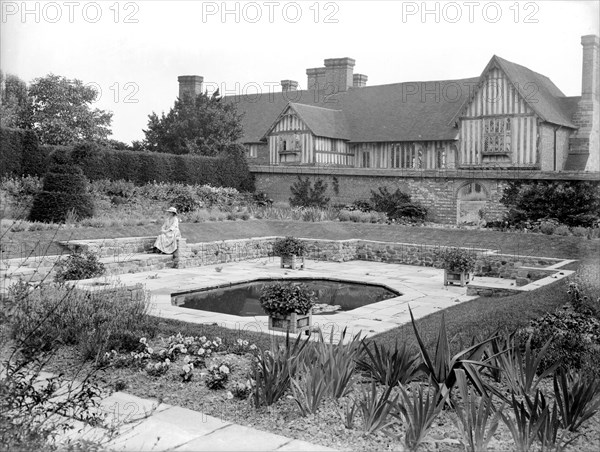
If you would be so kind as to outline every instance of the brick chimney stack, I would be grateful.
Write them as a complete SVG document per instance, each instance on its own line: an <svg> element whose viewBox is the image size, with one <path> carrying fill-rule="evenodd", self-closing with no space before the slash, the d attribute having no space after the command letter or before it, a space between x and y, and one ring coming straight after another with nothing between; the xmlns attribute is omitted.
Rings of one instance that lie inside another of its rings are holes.
<svg viewBox="0 0 600 452"><path fill-rule="evenodd" d="M291 80L281 80L281 84L282 90L283 92L290 91L297 91L299 85L297 81Z"/></svg>
<svg viewBox="0 0 600 452"><path fill-rule="evenodd" d="M355 65L355 60L351 58L347 57L343 58L324 59L325 71L325 80L327 89L331 89L330 86L333 86L333 92L339 92L346 91L353 86L353 69Z"/></svg>
<svg viewBox="0 0 600 452"><path fill-rule="evenodd" d="M195 97L202 93L203 83L203 77L196 75L189 75L185 76L178 76L179 88L179 99L182 99L186 96L190 96Z"/></svg>
<svg viewBox="0 0 600 452"><path fill-rule="evenodd" d="M363 74L354 74L353 77L353 86L354 88L365 87L367 84L368 76Z"/></svg>
<svg viewBox="0 0 600 452"><path fill-rule="evenodd" d="M325 88L325 82L326 68L322 67L323 68L310 68L306 70L307 78L307 89L312 90L321 90Z"/></svg>
<svg viewBox="0 0 600 452"><path fill-rule="evenodd" d="M599 48L600 38L596 35L587 35L581 37L581 43L583 47L582 80L582 95L572 120L579 128L571 137L569 143L569 154L588 154L585 171L600 171L600 114L599 101L600 89L599 66Z"/></svg>

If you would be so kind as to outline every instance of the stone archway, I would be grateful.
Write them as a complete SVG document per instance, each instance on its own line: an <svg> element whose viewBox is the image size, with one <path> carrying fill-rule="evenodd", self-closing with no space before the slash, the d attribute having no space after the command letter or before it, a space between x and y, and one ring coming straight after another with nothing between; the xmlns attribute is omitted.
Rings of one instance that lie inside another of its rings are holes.
<svg viewBox="0 0 600 452"><path fill-rule="evenodd" d="M480 212L485 209L489 195L487 189L483 183L472 181L466 183L459 188L457 192L457 224L470 225L479 225L481 218Z"/></svg>

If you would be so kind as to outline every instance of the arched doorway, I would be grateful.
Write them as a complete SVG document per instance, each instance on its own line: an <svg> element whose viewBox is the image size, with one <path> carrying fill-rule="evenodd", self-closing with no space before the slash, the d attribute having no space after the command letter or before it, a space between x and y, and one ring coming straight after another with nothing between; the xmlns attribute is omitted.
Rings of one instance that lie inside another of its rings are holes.
<svg viewBox="0 0 600 452"><path fill-rule="evenodd" d="M487 189L481 182L469 182L460 187L457 193L457 224L478 225L482 217L482 211L485 209L488 197Z"/></svg>

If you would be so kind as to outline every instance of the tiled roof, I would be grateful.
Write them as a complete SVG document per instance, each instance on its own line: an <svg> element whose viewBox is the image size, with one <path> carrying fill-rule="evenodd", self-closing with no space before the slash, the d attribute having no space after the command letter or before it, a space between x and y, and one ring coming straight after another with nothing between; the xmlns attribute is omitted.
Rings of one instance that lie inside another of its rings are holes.
<svg viewBox="0 0 600 452"><path fill-rule="evenodd" d="M290 106L296 111L298 115L316 136L349 140L351 136L344 113L340 110L336 110L309 105L294 103L290 103Z"/></svg>
<svg viewBox="0 0 600 452"><path fill-rule="evenodd" d="M572 128L578 128L572 121L569 112L565 111L562 100L565 96L548 77L533 71L525 67L508 61L496 56L493 57L498 61L500 67L514 84L518 87L524 99L535 112L545 121ZM536 87L534 90L527 88L532 86Z"/></svg>
<svg viewBox="0 0 600 452"><path fill-rule="evenodd" d="M456 117L469 100L468 96L473 86L482 80L488 68L495 62L521 91L522 97L529 98L529 105L543 120L567 127L576 128L571 119L579 97L565 97L550 79L527 68L494 56L481 76L467 79L420 82L411 82L355 88L332 95L318 91L291 91L242 96L225 96L224 101L236 103L239 112L243 113L242 124L244 132L242 142L261 142L267 132L288 104L292 105L315 134L319 136L348 139L352 142L380 142L454 140L457 136ZM531 92L524 92L523 88L532 84L538 89L532 98Z"/></svg>

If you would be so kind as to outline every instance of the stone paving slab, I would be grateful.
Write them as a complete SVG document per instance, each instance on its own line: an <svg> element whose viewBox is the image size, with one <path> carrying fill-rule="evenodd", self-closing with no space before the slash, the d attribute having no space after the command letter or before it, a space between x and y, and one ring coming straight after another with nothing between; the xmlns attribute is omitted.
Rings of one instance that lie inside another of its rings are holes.
<svg viewBox="0 0 600 452"><path fill-rule="evenodd" d="M176 451L254 451L277 450L281 447L291 442L291 440L285 437L271 433L259 431L248 427L237 425L231 425L195 439L174 449Z"/></svg>

